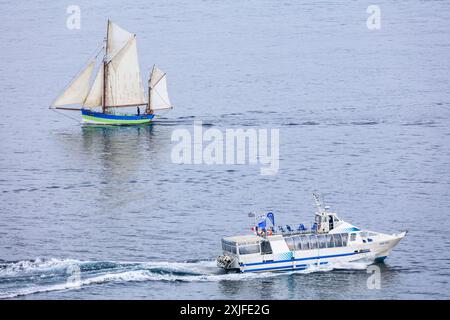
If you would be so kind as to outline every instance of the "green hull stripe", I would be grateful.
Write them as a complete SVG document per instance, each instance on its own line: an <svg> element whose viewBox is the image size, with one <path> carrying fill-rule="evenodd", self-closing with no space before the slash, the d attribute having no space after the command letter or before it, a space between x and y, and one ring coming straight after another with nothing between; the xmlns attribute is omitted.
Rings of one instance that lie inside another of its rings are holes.
<svg viewBox="0 0 450 320"><path fill-rule="evenodd" d="M118 124L140 124L147 123L151 122L152 119L129 120L123 120L111 119L99 118L91 116L82 115L82 118L85 120L93 121L99 123Z"/></svg>

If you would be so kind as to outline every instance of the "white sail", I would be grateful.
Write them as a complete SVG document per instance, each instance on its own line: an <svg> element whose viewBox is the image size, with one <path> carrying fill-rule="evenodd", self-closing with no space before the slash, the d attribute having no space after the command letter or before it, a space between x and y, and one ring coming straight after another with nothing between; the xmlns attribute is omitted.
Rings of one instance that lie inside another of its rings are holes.
<svg viewBox="0 0 450 320"><path fill-rule="evenodd" d="M103 65L101 65L98 71L92 86L86 99L83 104L83 107L92 108L97 107L102 105L103 95Z"/></svg>
<svg viewBox="0 0 450 320"><path fill-rule="evenodd" d="M149 86L150 94L149 92L150 100L150 110L157 110L168 109L172 108L168 94L167 87L166 74L161 70L155 66L154 66L151 77L149 81Z"/></svg>
<svg viewBox="0 0 450 320"><path fill-rule="evenodd" d="M105 94L106 98L105 105L109 107L131 105L146 104L141 77L135 36L110 22L108 34L108 59L106 69L106 90Z"/></svg>
<svg viewBox="0 0 450 320"><path fill-rule="evenodd" d="M112 59L125 45L127 45L128 41L134 37L135 35L122 28L116 24L108 20L107 39L107 53L106 51L108 61Z"/></svg>
<svg viewBox="0 0 450 320"><path fill-rule="evenodd" d="M89 92L89 83L92 73L94 66L94 62L91 62L78 76L60 96L53 102L52 106L56 107L57 106L61 106L75 104L82 104L85 100Z"/></svg>
<svg viewBox="0 0 450 320"><path fill-rule="evenodd" d="M141 78L137 52L136 39L133 37L124 48L117 53L107 66L106 93L106 106L115 106L141 104L146 104L144 93L144 91Z"/></svg>

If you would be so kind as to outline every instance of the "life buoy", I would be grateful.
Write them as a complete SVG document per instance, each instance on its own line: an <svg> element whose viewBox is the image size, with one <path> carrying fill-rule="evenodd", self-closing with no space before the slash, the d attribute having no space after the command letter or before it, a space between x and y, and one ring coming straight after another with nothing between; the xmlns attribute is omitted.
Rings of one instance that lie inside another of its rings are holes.
<svg viewBox="0 0 450 320"><path fill-rule="evenodd" d="M272 231L270 230L268 230L267 233L270 237L272 235Z"/></svg>

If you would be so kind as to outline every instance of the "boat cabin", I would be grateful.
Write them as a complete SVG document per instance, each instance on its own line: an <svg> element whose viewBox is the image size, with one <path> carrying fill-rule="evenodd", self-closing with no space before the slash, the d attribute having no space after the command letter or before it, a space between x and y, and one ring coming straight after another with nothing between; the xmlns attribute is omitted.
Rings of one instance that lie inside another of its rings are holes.
<svg viewBox="0 0 450 320"><path fill-rule="evenodd" d="M257 257L261 257L263 261L273 259L272 255L277 254L290 252L330 248L335 248L346 247L349 242L349 233L324 234L306 233L303 234L293 233L291 234L278 234L266 237L251 235L228 237L222 238L222 247L224 254L232 256L239 257L239 261L253 260ZM353 232L352 236L356 235Z"/></svg>
<svg viewBox="0 0 450 320"><path fill-rule="evenodd" d="M327 211L329 207L325 207L325 210L320 212L316 212L315 215L315 223L313 227L318 233L327 233L333 230L338 224L341 220L337 217L336 213Z"/></svg>

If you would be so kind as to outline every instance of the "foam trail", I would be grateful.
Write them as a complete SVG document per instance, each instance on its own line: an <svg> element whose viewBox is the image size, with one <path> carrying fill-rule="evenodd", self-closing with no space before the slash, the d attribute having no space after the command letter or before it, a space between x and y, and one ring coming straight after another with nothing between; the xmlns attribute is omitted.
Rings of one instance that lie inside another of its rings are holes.
<svg viewBox="0 0 450 320"><path fill-rule="evenodd" d="M97 285L108 283L142 282L149 281L182 282L209 282L232 281L245 281L256 279L283 276L294 274L306 274L316 272L325 272L337 269L363 270L370 264L368 261L339 264L330 264L310 267L304 270L285 272L241 273L227 273L216 266L215 261L209 260L202 260L194 262L175 262L159 261L137 262L91 261L82 261L71 259L43 259L12 262L6 262L0 263L0 299L11 298L46 292L70 290L76 290L86 286ZM78 266L80 272L78 281L67 281L71 275L67 270L74 266ZM20 287L10 287L10 282L15 279L20 279ZM48 281L57 282L52 284Z"/></svg>
<svg viewBox="0 0 450 320"><path fill-rule="evenodd" d="M0 292L0 299L11 298L27 295L46 292L66 290L75 290L85 286L109 283L137 282L150 281L160 281L173 282L177 281L182 282L207 282L230 281L239 281L258 278L265 278L283 275L280 273L259 273L247 274L233 273L211 274L190 274L164 273L158 273L147 270L136 270L134 271L127 271L100 275L84 279L71 283L69 282L43 286L33 286L29 288L20 289L13 292Z"/></svg>
<svg viewBox="0 0 450 320"><path fill-rule="evenodd" d="M72 265L83 263L79 260L67 259L58 259L54 258L48 259L37 258L34 260L25 260L13 262L4 262L0 263L0 277L12 276L19 275L23 275L27 273L40 272L47 272L53 270L60 270L65 269Z"/></svg>

